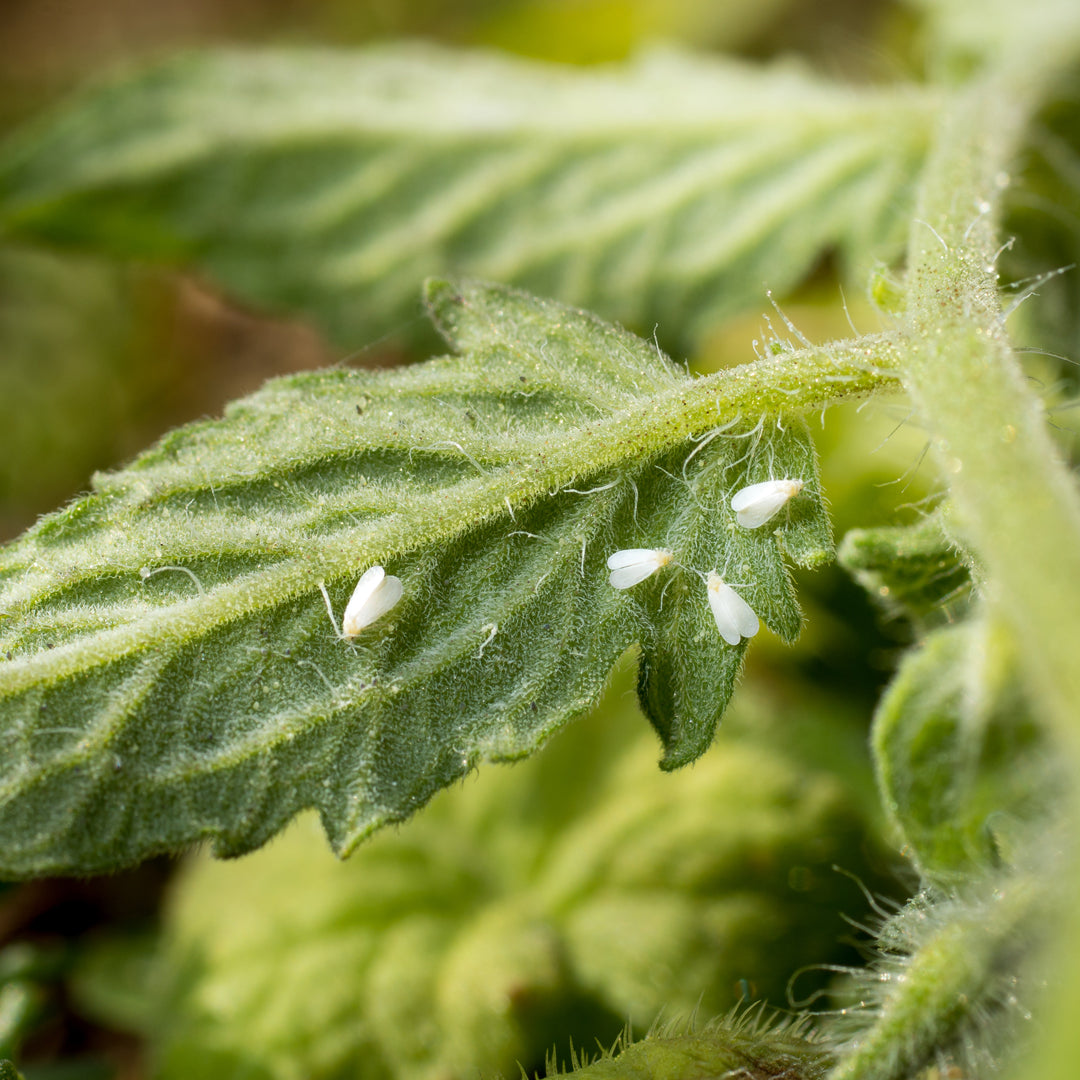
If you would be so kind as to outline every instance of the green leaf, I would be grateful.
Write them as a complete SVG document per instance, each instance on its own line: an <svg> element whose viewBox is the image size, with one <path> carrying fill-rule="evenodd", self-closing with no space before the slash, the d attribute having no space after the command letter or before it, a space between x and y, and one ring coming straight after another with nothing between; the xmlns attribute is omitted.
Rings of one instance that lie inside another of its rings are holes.
<svg viewBox="0 0 1080 1080"><path fill-rule="evenodd" d="M732 694L748 638L734 648L724 643L703 597L701 580L683 573L665 590L645 591L642 601L645 617L638 694L642 706L665 746L662 768L675 769L696 760L711 744L717 722ZM791 594L786 568L779 557L763 563L746 541L751 534L735 525L729 506L731 491L769 475L761 466L733 484L731 470L702 467L695 485L695 497L687 501L684 491L668 486L664 503L653 502L652 510L671 522L672 535L678 535L679 558L688 566L706 568L722 561L729 569L722 575L734 584L755 581L765 588L755 592L754 609L784 641L794 641L798 635L801 616ZM789 510L781 541L793 558L804 565L818 565L833 550L828 520L816 503L798 501ZM816 476L815 451L802 424L772 435L768 451L774 476ZM719 519L735 544L721 556L716 539ZM767 527L762 542L772 544Z"/></svg>
<svg viewBox="0 0 1080 1080"><path fill-rule="evenodd" d="M798 631L799 613L781 552L808 566L829 558L830 544L812 446L799 420L767 421L761 412L805 383L807 369L797 354L705 379L691 380L649 344L579 311L495 286L433 282L427 296L436 323L461 354L383 375L337 369L279 380L230 408L223 420L196 423L169 436L122 472L96 477L94 493L42 522L0 555L0 872L8 875L105 870L208 837L219 854L238 854L261 844L301 808L317 807L335 850L346 854L379 825L406 818L434 793L485 760L521 757L594 701L615 659L635 640L643 644L651 709L671 762L686 762L707 747L731 687L712 687L711 663L734 664L711 624L703 575L714 568L729 579L772 631L789 641ZM361 573L376 563L405 582L403 602L351 644L338 640L326 604L340 614ZM771 523L753 531L737 526L728 504L733 490L770 476L800 476L806 487ZM627 593L609 587L605 559L618 548L668 547L676 562ZM818 394L848 391L859 382L828 352L808 385Z"/></svg>
<svg viewBox="0 0 1080 1080"><path fill-rule="evenodd" d="M115 926L80 943L65 989L73 1000L80 1015L103 1023L107 1026L149 1039L164 1026L161 1004L162 985L167 977L161 963L161 938L159 932L146 930L133 933L129 927Z"/></svg>
<svg viewBox="0 0 1080 1080"><path fill-rule="evenodd" d="M1016 861L1018 841L1027 847L1029 826L1046 815L1061 781L1051 769L1045 736L1031 713L1022 690L1014 652L1007 635L994 623L981 619L934 631L917 651L908 654L881 702L874 723L873 746L883 800L901 831L906 850L927 880L944 885L959 883L995 864Z"/></svg>
<svg viewBox="0 0 1080 1080"><path fill-rule="evenodd" d="M845 534L838 553L838 561L892 617L908 617L920 624L953 616L954 606L970 597L972 581L964 554L947 532L943 514L936 513L912 525L852 530Z"/></svg>
<svg viewBox="0 0 1080 1080"><path fill-rule="evenodd" d="M826 1048L809 1040L795 1027L770 1030L767 1024L741 1023L735 1016L712 1022L699 1031L692 1029L685 1033L665 1031L650 1034L643 1040L602 1053L597 1061L573 1068L572 1074L585 1080L694 1080L705 1077L735 1077L759 1080L782 1076L786 1080L825 1080L834 1059ZM569 1071L550 1069L546 1076L570 1075Z"/></svg>
<svg viewBox="0 0 1080 1080"><path fill-rule="evenodd" d="M1002 254L1001 273L1007 287L1004 304L1008 311L1016 310L1010 320L1013 339L1032 350L1045 350L1042 370L1033 366L1034 356L1028 355L1024 368L1047 384L1041 395L1049 407L1061 393L1067 398L1076 391L1071 362L1080 344L1080 275L1065 270L1080 261L1080 218L1075 211L1080 205L1080 114L1074 105L1080 93L1080 69L1073 67L1070 78L1055 91L1031 125L1020 177L1010 188L1002 234L1024 238Z"/></svg>
<svg viewBox="0 0 1080 1080"><path fill-rule="evenodd" d="M146 1034L161 1080L224 1080L237 1075L314 1080L518 1075L516 1060L531 1076L552 1050L565 1062L571 1047L608 1045L629 1021L639 1033L657 1021L724 1013L745 994L783 1006L789 977L804 964L851 962L839 910L856 916L864 905L856 884L831 868L837 863L878 889L872 865L884 857L872 810L854 793L870 772L860 720L835 698L819 702L810 691L777 708L750 685L732 710L714 752L677 779L656 770L654 742L634 707L630 664L621 664L599 709L551 740L541 753L511 769L489 769L441 794L406 827L374 838L341 864L320 844L314 817L305 817L260 852L241 860L188 859L174 883L164 929L165 947L141 964L127 940L83 959L73 984L79 1011ZM811 993L827 976L805 973L798 992ZM818 744L828 748L815 762L801 752Z"/></svg>
<svg viewBox="0 0 1080 1080"><path fill-rule="evenodd" d="M13 1062L9 1060L0 1060L0 1080L24 1080L16 1068Z"/></svg>
<svg viewBox="0 0 1080 1080"><path fill-rule="evenodd" d="M676 53L653 53L627 65L585 70L418 45L399 45L358 51L223 52L186 56L91 91L25 132L0 155L0 232L192 267L243 300L276 311L301 313L353 349L413 318L416 291L426 274L465 272L518 283L687 343L731 313L760 303L766 288L782 291L794 285L828 252L837 251L860 288L873 259L889 260L900 251L933 112L932 97L910 86L896 91L846 88L789 64L764 68Z"/></svg>
<svg viewBox="0 0 1080 1080"><path fill-rule="evenodd" d="M5 1056L17 1054L22 1043L29 1031L40 1018L43 1012L45 994L41 986L29 980L14 979L0 984L0 1054Z"/></svg>
<svg viewBox="0 0 1080 1080"><path fill-rule="evenodd" d="M145 298L135 296L116 267L82 259L64 259L37 251L0 246L0 421L4 451L0 458L0 536L9 537L74 492L83 489L93 468L126 457L146 439L129 444L133 416L146 411L145 404L161 386L161 371L140 358L138 324L131 308L140 313L147 307Z"/></svg>

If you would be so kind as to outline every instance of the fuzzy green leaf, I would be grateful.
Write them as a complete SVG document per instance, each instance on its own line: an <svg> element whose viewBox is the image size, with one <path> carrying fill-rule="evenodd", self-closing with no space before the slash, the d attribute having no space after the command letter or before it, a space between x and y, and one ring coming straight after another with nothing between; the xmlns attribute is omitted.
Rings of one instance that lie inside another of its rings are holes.
<svg viewBox="0 0 1080 1080"><path fill-rule="evenodd" d="M778 1076L788 1080L826 1080L834 1058L823 1045L810 1041L796 1029L780 1027L770 1031L768 1024L739 1023L736 1017L714 1021L701 1031L675 1032L658 1032L624 1048L620 1045L593 1062L567 1072L551 1070L546 1076L574 1075L584 1080L699 1080L706 1077L737 1077L741 1080L772 1080Z"/></svg>
<svg viewBox="0 0 1080 1080"><path fill-rule="evenodd" d="M642 598L645 615L638 693L639 702L666 747L662 767L669 770L691 763L709 748L717 721L730 699L748 640L733 648L722 641L708 606L702 602L702 581L690 575L680 575L664 590L645 591ZM732 524L730 492L750 479L732 484L732 473L725 469L705 468L699 471L692 500L678 487L667 487L665 504L653 506L652 511L672 523L673 535L679 535L679 557L686 565L705 569L720 561L716 530L720 519L736 544L723 558L726 578L734 585L754 581L764 588L754 589L754 609L779 636L790 643L798 636L800 620L781 559L760 560L745 541L752 535ZM786 510L783 542L791 556L804 565L818 564L833 549L828 520L814 501L798 500ZM816 475L814 448L800 424L770 437L768 453L773 473L800 477ZM769 476L760 463L753 471L753 481ZM770 529L764 528L761 543L771 545Z"/></svg>
<svg viewBox="0 0 1080 1080"><path fill-rule="evenodd" d="M917 651L908 655L882 700L875 718L873 745L884 802L902 832L906 850L927 880L949 886L993 865L1016 859L1015 842L1026 833L1023 826L1046 814L1058 784L1052 783L1045 738L1030 712L1023 693L1013 650L1001 628L981 619L934 631Z"/></svg>
<svg viewBox="0 0 1080 1080"><path fill-rule="evenodd" d="M121 472L96 477L94 493L41 523L0 554L0 874L100 871L208 837L221 855L257 847L301 808L317 807L334 848L344 854L381 824L402 819L482 760L520 757L593 702L614 660L635 640L643 644L652 713L671 763L690 761L707 747L731 688L717 694L709 669L743 650L720 645L700 576L714 568L732 582L768 626L787 641L796 636L800 618L781 552L809 566L829 557L830 542L812 446L800 421L741 420L770 401L762 383L801 379L797 359L778 359L706 379L691 380L651 345L581 312L493 285L432 282L427 292L433 318L460 355L385 374L335 370L280 379L227 410L226 418L181 428ZM350 644L337 639L323 596L340 614L360 574L375 563L405 582L402 603ZM801 476L806 488L770 524L752 531L737 526L728 503L734 489L771 476ZM605 560L616 548L669 548L674 563L625 594L609 587ZM700 417L720 426L702 436Z"/></svg>
<svg viewBox="0 0 1080 1080"><path fill-rule="evenodd" d="M934 514L913 525L852 530L845 534L838 553L838 561L867 591L884 610L894 617L906 617L921 623L944 617L946 604L969 598L971 589L971 573L958 546L947 533L942 515Z"/></svg>
<svg viewBox="0 0 1080 1080"><path fill-rule="evenodd" d="M766 288L787 290L833 249L860 285L873 258L891 259L900 250L934 103L923 91L850 89L786 64L759 71L739 63L657 52L625 66L586 70L416 45L358 51L226 52L187 56L92 91L30 129L0 155L0 232L193 267L244 301L310 318L349 348L413 318L417 288L425 275L463 271L514 283L587 306L650 331L655 323L671 341L687 342L728 314L759 302Z"/></svg>

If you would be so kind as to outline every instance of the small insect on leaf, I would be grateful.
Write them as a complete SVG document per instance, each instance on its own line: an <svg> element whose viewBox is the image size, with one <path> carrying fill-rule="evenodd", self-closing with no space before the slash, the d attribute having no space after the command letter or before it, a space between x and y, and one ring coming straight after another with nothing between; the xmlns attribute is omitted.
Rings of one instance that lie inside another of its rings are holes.
<svg viewBox="0 0 1080 1080"><path fill-rule="evenodd" d="M614 588L622 590L627 589L639 583L670 563L673 557L672 552L662 549L624 549L616 552L607 558L607 565L610 571L609 582Z"/></svg>
<svg viewBox="0 0 1080 1080"><path fill-rule="evenodd" d="M343 614L342 633L343 637L354 637L395 606L401 598L404 589L400 580L394 576L387 576L382 565L375 565L368 569L360 578Z"/></svg>
<svg viewBox="0 0 1080 1080"><path fill-rule="evenodd" d="M726 643L733 646L738 645L743 637L753 637L759 631L759 621L757 616L747 603L714 571L710 571L707 580L708 599L719 633Z"/></svg>
<svg viewBox="0 0 1080 1080"><path fill-rule="evenodd" d="M759 527L769 521L791 499L797 496L803 488L805 482L800 479L781 479L761 482L740 489L731 499L731 509L735 511L738 524L745 528L751 529Z"/></svg>

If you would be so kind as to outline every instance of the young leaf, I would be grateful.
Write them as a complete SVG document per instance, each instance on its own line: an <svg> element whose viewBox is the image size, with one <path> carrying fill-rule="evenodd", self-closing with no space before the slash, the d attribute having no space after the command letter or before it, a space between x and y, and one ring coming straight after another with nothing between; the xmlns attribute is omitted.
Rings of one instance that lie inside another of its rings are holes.
<svg viewBox="0 0 1080 1080"><path fill-rule="evenodd" d="M95 492L39 524L0 556L0 871L8 875L105 870L206 837L222 855L256 848L302 807L317 807L335 850L346 853L375 828L406 816L481 760L521 757L594 700L614 660L636 639L643 643L650 710L674 764L703 752L726 704L736 663L709 623L703 575L714 569L741 584L741 595L778 635L793 639L800 619L780 551L809 566L829 557L830 543L812 446L800 422L740 419L768 402L761 379L800 378L788 359L710 379L691 380L649 344L584 313L496 286L432 282L426 295L433 319L459 354L383 375L336 369L278 380L211 421L178 430L121 472L96 478ZM402 601L353 640L338 640L335 623L361 574L375 564L403 582ZM804 479L803 494L766 529L740 529L729 506L730 493L771 473ZM607 556L619 548L666 547L677 561L626 594L608 585ZM720 426L694 444L686 441L702 415ZM728 665L718 692L711 664Z"/></svg>
<svg viewBox="0 0 1080 1080"><path fill-rule="evenodd" d="M550 1078L569 1074L587 1080L690 1080L703 1077L735 1077L759 1080L781 1077L785 1080L826 1080L834 1063L834 1057L824 1045L809 1038L798 1024L787 1025L776 1023L772 1027L755 1012L741 1019L736 1013L716 1020L697 1031L662 1030L651 1033L638 1042L620 1040L610 1051L604 1051L590 1064L587 1052L571 1061L571 1069L563 1070L553 1063L546 1074Z"/></svg>
<svg viewBox="0 0 1080 1080"><path fill-rule="evenodd" d="M685 341L759 299L765 286L782 291L797 282L826 252L837 250L861 287L870 261L899 253L933 114L932 98L910 86L901 91L846 88L787 64L759 70L734 62L658 52L627 65L586 70L415 45L357 51L223 52L183 57L90 92L26 132L0 155L0 232L193 267L245 301L279 311L302 313L350 347L411 319L417 287L427 274L463 271L524 285Z"/></svg>
<svg viewBox="0 0 1080 1080"><path fill-rule="evenodd" d="M884 803L902 832L905 848L927 880L939 885L954 885L991 866L1015 860L1015 841L1031 824L1046 815L1062 779L1052 772L1045 736L1030 713L1021 685L1014 652L1001 628L982 618L934 631L917 651L908 655L880 703L874 722L873 747Z"/></svg>
<svg viewBox="0 0 1080 1080"><path fill-rule="evenodd" d="M852 530L845 534L838 553L838 561L891 616L903 616L924 624L936 616L940 618L947 604L969 598L971 590L971 573L957 544L948 536L941 514L934 514L912 525Z"/></svg>

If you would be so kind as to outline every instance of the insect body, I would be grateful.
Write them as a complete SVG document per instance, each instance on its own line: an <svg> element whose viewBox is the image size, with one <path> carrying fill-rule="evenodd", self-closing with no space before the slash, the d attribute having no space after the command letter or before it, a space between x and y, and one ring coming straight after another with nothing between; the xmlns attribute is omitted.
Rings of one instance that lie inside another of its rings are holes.
<svg viewBox="0 0 1080 1080"><path fill-rule="evenodd" d="M724 641L731 645L738 645L741 639L754 636L759 631L759 620L754 612L732 587L725 583L715 571L710 571L707 578L708 600L719 632Z"/></svg>
<svg viewBox="0 0 1080 1080"><path fill-rule="evenodd" d="M731 508L735 511L738 524L748 529L756 528L766 523L791 499L797 496L804 487L804 481L800 479L781 479L752 484L741 489L731 498Z"/></svg>
<svg viewBox="0 0 1080 1080"><path fill-rule="evenodd" d="M342 636L347 638L354 637L395 606L401 598L403 591L402 581L394 576L388 576L380 564L371 567L361 576L345 609L342 622Z"/></svg>
<svg viewBox="0 0 1080 1080"><path fill-rule="evenodd" d="M610 571L609 580L610 585L620 590L627 589L639 583L670 563L673 557L672 552L662 549L625 549L614 552L606 561Z"/></svg>

